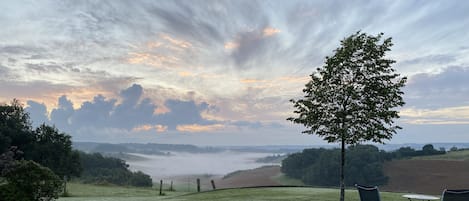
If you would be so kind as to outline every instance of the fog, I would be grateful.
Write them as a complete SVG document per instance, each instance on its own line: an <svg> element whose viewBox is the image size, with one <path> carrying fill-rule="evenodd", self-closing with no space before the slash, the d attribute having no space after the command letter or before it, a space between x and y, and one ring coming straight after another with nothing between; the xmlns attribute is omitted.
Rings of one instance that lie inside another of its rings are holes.
<svg viewBox="0 0 469 201"><path fill-rule="evenodd" d="M271 153L250 153L226 151L227 152L213 153L200 153L196 154L192 153L184 153L172 152L170 156L137 154L133 153L131 154L134 155L146 158L146 160L128 161L127 162L130 166L130 170L139 170L149 175L154 179L158 179L186 175L199 175L203 174L216 175L224 175L233 171L251 169L267 165L276 165L278 164L266 163L256 163L256 159L272 155Z"/></svg>

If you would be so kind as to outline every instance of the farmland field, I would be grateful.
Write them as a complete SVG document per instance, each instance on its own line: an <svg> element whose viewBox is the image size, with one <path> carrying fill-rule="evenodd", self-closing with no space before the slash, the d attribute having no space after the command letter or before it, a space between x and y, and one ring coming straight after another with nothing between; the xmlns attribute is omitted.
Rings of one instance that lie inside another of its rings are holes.
<svg viewBox="0 0 469 201"><path fill-rule="evenodd" d="M469 161L469 150L460 150L456 151L451 151L446 153L446 154L438 155L424 156L418 157L414 157L411 159L418 160L454 160L465 161Z"/></svg>

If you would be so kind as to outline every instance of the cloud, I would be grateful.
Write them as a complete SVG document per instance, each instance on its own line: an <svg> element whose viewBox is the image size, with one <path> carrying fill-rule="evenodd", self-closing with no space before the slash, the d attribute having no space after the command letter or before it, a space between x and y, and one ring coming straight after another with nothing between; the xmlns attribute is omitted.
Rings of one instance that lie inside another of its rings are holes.
<svg viewBox="0 0 469 201"><path fill-rule="evenodd" d="M239 44L238 44L235 42L227 42L224 44L224 48L227 50L230 50L239 48Z"/></svg>
<svg viewBox="0 0 469 201"><path fill-rule="evenodd" d="M30 63L26 63L26 68L30 70L35 71L39 73L50 73L48 72L57 73L63 73L67 71L63 66L58 65L54 63L45 64L41 63L34 63L36 64Z"/></svg>
<svg viewBox="0 0 469 201"><path fill-rule="evenodd" d="M399 72L411 76L405 93L406 107L418 110L436 110L467 105L467 46L467 23L458 19L467 19L468 3L413 1L279 1L262 1L250 0L197 2L184 0L169 1L70 1L64 2L44 1L28 5L14 1L2 3L3 11L0 15L0 74L0 101L9 101L14 98L34 101L54 111L55 123L85 136L88 132L117 133L130 137L135 134L132 130L148 124L151 132L158 130L154 125L161 125L167 132L177 132L178 125L201 125L224 124L231 128L230 121L261 122L262 126L269 127L265 122L283 122L293 109L288 99L299 97L311 71L324 63L324 56L331 55L344 37L359 30L372 34L384 32L386 37L393 37L394 46L389 56L396 59ZM131 87L132 83L141 83L147 88ZM126 97L125 93L133 93L135 100ZM209 109L214 104L218 109L217 113ZM127 115L133 119L127 121L121 119ZM177 102L184 110L174 108ZM41 112L40 105L33 106ZM203 103L210 104L207 109Z"/></svg>
<svg viewBox="0 0 469 201"><path fill-rule="evenodd" d="M197 104L193 101L171 100L167 100L164 104L169 110L169 112L161 114L156 117L156 121L169 127L167 128L172 130L176 129L178 125L191 124L197 124L204 125L213 124L217 122L209 120L203 118L201 114L209 109L209 105L204 102Z"/></svg>
<svg viewBox="0 0 469 201"><path fill-rule="evenodd" d="M426 73L421 73L410 77L407 86L404 88L406 105L407 107L426 108L436 108L462 106L469 105L469 67L452 66L444 69L439 73L434 74Z"/></svg>
<svg viewBox="0 0 469 201"><path fill-rule="evenodd" d="M31 119L33 120L32 125L35 127L37 127L42 124L45 123L45 124L49 124L49 119L46 105L44 104L33 101L27 101L27 105L28 105L25 109L26 112L29 113Z"/></svg>
<svg viewBox="0 0 469 201"><path fill-rule="evenodd" d="M28 55L46 51L44 48L36 46L18 45L0 45L0 54L15 55Z"/></svg>
<svg viewBox="0 0 469 201"><path fill-rule="evenodd" d="M426 109L406 108L401 110L399 114L403 117L403 121L410 124L448 124L446 125L455 124L469 124L469 106L461 106L459 107L451 107L435 109Z"/></svg>
<svg viewBox="0 0 469 201"><path fill-rule="evenodd" d="M145 125L140 125L132 129L132 131L138 132L143 131L149 131L154 130L159 133L161 133L167 131L168 127L167 126L156 124L158 125L143 124Z"/></svg>
<svg viewBox="0 0 469 201"><path fill-rule="evenodd" d="M221 40L222 36L217 27L210 18L205 18L204 15L214 15L214 17L220 14L213 10L202 10L196 5L188 3L184 1L174 1L175 5L169 5L161 4L157 5L153 4L147 8L148 15L149 14L157 17L155 19L162 23L164 32L181 36L182 37L189 38L195 41L208 44L215 42L213 41ZM210 8L210 5L205 5ZM213 2L211 3L218 4Z"/></svg>
<svg viewBox="0 0 469 201"><path fill-rule="evenodd" d="M264 37L268 37L273 36L281 32L279 29L274 28L270 27L267 27L263 29L262 34Z"/></svg>
<svg viewBox="0 0 469 201"><path fill-rule="evenodd" d="M424 64L439 64L439 65L443 64L447 65L452 62L457 60L455 55L446 54L437 54L435 55L428 55L420 57L410 59L399 62L399 65L405 65Z"/></svg>
<svg viewBox="0 0 469 201"><path fill-rule="evenodd" d="M228 46L225 43L225 47L232 47L233 51L231 55L238 67L245 68L252 68L258 65L259 59L263 59L268 55L270 56L271 52L275 52L277 46L279 46L278 41L274 37L269 37L276 33L273 29L265 28L261 30L256 30L238 33L238 34L232 46Z"/></svg>
<svg viewBox="0 0 469 201"><path fill-rule="evenodd" d="M459 124L469 124L469 67L452 66L444 69L440 72L435 74L425 73L416 74L410 77L407 85L404 89L404 99L406 103L405 107L400 111L403 121L409 124L417 124L421 125L434 124L456 125Z"/></svg>
<svg viewBox="0 0 469 201"><path fill-rule="evenodd" d="M8 79L11 75L11 70L8 68L0 64L0 76L1 74L0 80Z"/></svg>
<svg viewBox="0 0 469 201"><path fill-rule="evenodd" d="M211 132L216 130L220 130L226 127L222 124L203 125L195 124L190 124L188 125L179 125L175 128L179 131L182 132L192 132L190 133L197 132Z"/></svg>
<svg viewBox="0 0 469 201"><path fill-rule="evenodd" d="M62 95L58 100L58 107L52 110L51 113L50 118L52 123L56 125L58 128L63 129L69 132L73 129L70 128L71 123L71 119L70 119L73 115L75 111L73 107L73 103L69 100L67 98L64 94L63 97Z"/></svg>
<svg viewBox="0 0 469 201"><path fill-rule="evenodd" d="M90 135L99 135L98 131L108 130L107 131L115 130L119 133L146 132L150 131L161 132L173 131L196 132L208 132L222 128L220 122L205 119L201 114L210 110L211 106L205 102L197 103L193 101L189 101L170 99L165 101L164 104L167 110L162 113L156 113L158 106L153 103L151 99L145 97L143 86L134 83L132 86L120 91L118 98L108 98L102 95L97 95L90 101L85 101L79 106L75 106L71 100L64 95L58 99L57 107L52 109L50 115L50 122L47 113L47 107L34 101L28 101L28 109L34 122L49 122L55 125L60 129L72 134L81 133L80 136L85 137L84 131L96 131L97 133L90 133Z"/></svg>

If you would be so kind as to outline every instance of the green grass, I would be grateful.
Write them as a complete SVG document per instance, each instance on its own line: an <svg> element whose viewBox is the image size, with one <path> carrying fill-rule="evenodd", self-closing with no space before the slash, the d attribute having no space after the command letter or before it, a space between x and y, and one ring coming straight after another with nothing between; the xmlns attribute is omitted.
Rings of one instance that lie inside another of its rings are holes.
<svg viewBox="0 0 469 201"><path fill-rule="evenodd" d="M153 188L122 187L118 186L107 186L86 184L76 183L68 183L67 185L68 193L70 197L64 197L59 199L59 201L86 200L97 200L101 201L110 200L155 200L155 196L156 197L162 198L166 196L159 196L159 189ZM184 192L173 192L163 191L168 196L172 196L184 194Z"/></svg>
<svg viewBox="0 0 469 201"><path fill-rule="evenodd" d="M166 196L158 196L158 189L109 186L100 186L83 184L71 183L69 186L69 191L72 197L59 198L59 201L151 201L159 200L174 201L207 200L233 201L260 200L258 201L271 200L291 200L300 201L304 200L317 201L337 201L339 198L339 189L317 188L295 188L284 187L262 188L229 189L196 193L180 192L182 191L172 192L165 191ZM403 200L400 193L393 193L381 192L382 200ZM359 201L357 190L346 190L346 201Z"/></svg>
<svg viewBox="0 0 469 201"><path fill-rule="evenodd" d="M300 201L304 200L313 201L335 201L339 200L339 189L313 188L296 188L276 187L274 188L258 188L236 189L223 190L179 196L174 197L167 200L176 201L203 200L234 201L242 201L251 200L262 201L283 200L287 201L291 200ZM397 193L392 193L382 192L381 194L382 200L402 200L401 194ZM359 201L358 192L355 190L346 190L346 201Z"/></svg>
<svg viewBox="0 0 469 201"><path fill-rule="evenodd" d="M414 157L411 159L420 160L454 160L465 161L469 160L469 150L463 150L459 151L452 151L445 153L447 154L428 156Z"/></svg>
<svg viewBox="0 0 469 201"><path fill-rule="evenodd" d="M271 178L275 181L281 184L282 185L299 186L303 186L305 185L301 180L297 179L291 178L287 176L282 173Z"/></svg>

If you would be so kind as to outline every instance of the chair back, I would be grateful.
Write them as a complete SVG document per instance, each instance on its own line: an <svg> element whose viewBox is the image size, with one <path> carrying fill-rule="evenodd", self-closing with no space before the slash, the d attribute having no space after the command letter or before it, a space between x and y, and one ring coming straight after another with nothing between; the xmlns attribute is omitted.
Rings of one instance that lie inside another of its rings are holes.
<svg viewBox="0 0 469 201"><path fill-rule="evenodd" d="M441 200L444 201L469 201L469 190L451 190L445 189L443 192Z"/></svg>
<svg viewBox="0 0 469 201"><path fill-rule="evenodd" d="M361 201L380 201L380 199L378 187L374 186L375 187L362 186L357 184L355 185L358 190L360 198Z"/></svg>

